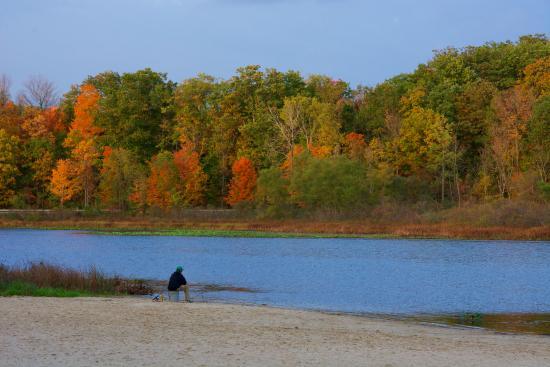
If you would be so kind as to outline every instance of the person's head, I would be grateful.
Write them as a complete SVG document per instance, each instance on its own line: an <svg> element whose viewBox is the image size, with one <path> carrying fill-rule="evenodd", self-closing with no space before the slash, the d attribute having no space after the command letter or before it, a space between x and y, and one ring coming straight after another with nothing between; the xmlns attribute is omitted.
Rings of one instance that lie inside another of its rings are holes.
<svg viewBox="0 0 550 367"><path fill-rule="evenodd" d="M180 264L180 266L177 266L176 271L176 272L181 273L183 272L183 268Z"/></svg>

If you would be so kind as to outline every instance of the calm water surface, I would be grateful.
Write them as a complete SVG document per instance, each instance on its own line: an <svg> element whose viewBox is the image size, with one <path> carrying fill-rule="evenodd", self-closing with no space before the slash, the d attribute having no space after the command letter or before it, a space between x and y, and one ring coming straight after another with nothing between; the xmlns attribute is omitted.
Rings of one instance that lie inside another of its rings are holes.
<svg viewBox="0 0 550 367"><path fill-rule="evenodd" d="M11 265L40 260L82 269L92 264L107 272L124 276L152 279L166 279L179 263L185 266L185 274L190 282L224 285L257 289L259 293L239 292L218 292L197 296L279 306L320 309L336 311L398 314L485 313L504 313L508 312L537 313L550 312L550 242L357 239L276 239L131 236L112 236L89 234L76 231L0 230L0 262Z"/></svg>

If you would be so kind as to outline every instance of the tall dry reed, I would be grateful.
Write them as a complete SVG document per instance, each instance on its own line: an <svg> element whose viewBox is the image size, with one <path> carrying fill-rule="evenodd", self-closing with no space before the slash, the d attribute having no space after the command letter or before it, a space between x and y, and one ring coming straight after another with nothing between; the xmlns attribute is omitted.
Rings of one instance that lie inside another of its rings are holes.
<svg viewBox="0 0 550 367"><path fill-rule="evenodd" d="M145 281L124 279L117 276L111 277L107 276L93 266L84 271L67 268L58 265L48 264L41 262L34 262L21 266L7 266L0 263L0 283L8 284L17 281L32 284L41 288L58 288L66 290L73 290L84 291L96 294L147 294L152 293L152 290Z"/></svg>

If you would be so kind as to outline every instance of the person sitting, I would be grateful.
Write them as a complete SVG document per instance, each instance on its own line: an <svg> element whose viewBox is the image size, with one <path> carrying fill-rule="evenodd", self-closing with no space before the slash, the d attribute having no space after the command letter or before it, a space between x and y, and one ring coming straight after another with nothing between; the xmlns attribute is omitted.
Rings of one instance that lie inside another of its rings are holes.
<svg viewBox="0 0 550 367"><path fill-rule="evenodd" d="M168 285L169 296L169 300L173 302L180 302L179 296L179 292L180 288L183 289L185 296L185 302L192 302L189 295L189 287L185 278L182 273L183 271L183 266L177 266L176 270L170 277Z"/></svg>

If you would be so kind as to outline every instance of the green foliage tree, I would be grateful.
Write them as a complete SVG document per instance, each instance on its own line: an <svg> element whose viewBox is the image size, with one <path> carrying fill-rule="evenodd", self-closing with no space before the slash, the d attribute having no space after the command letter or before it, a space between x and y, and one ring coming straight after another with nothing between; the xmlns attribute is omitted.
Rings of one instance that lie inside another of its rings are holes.
<svg viewBox="0 0 550 367"><path fill-rule="evenodd" d="M280 217L287 216L292 213L293 207L290 200L290 196L288 191L289 181L283 174L282 170L278 167L273 167L271 168L261 170L258 177L256 185L257 185L255 199L256 204L261 213L266 216L271 217Z"/></svg>
<svg viewBox="0 0 550 367"><path fill-rule="evenodd" d="M239 102L239 115L242 121L238 129L237 151L239 155L250 157L258 166L263 168L280 163L283 156L280 150L281 144L278 138L278 130L274 123L275 117L287 98L305 93L305 84L299 73L292 71L285 73L272 69L261 70L258 65L238 69L238 75L230 81L233 94Z"/></svg>
<svg viewBox="0 0 550 367"><path fill-rule="evenodd" d="M299 156L296 163L290 179L289 192L291 193L293 202L307 210L342 211L348 211L366 205L368 201L368 192L366 172L365 166L359 161L350 159L344 156L338 156L322 159L314 157L306 153Z"/></svg>
<svg viewBox="0 0 550 367"><path fill-rule="evenodd" d="M137 162L135 158L129 151L122 148L109 149L109 148L104 151L103 164L100 173L99 194L102 204L109 208L113 208L121 210L127 210L130 206L130 196L137 180L142 179L145 175L144 168Z"/></svg>
<svg viewBox="0 0 550 367"><path fill-rule="evenodd" d="M456 121L452 126L457 142L457 150L463 153L460 169L460 172L465 175L476 175L479 167L482 151L488 140L488 124L491 111L491 102L497 90L491 83L484 81L468 84L464 91L456 99L456 103L457 117Z"/></svg>
<svg viewBox="0 0 550 367"><path fill-rule="evenodd" d="M529 122L528 131L526 138L527 149L527 153L529 161L529 165L535 169L538 174L540 181L547 184L550 182L550 95L537 100L533 110L533 116Z"/></svg>
<svg viewBox="0 0 550 367"><path fill-rule="evenodd" d="M154 72L149 68L132 73L125 73L121 75L113 72L105 72L89 78L84 82L94 85L101 93L100 107L95 119L97 126L103 129L100 145L127 149L138 158L140 162L144 162L162 149L173 149L177 143L173 133L174 126L173 109L173 95L175 84L167 80L166 74Z"/></svg>
<svg viewBox="0 0 550 367"><path fill-rule="evenodd" d="M312 96L316 97L320 102L325 103L335 104L342 99L351 95L351 91L349 87L349 84L341 80L335 80L327 76L321 75L311 75L306 82L306 88L310 94Z"/></svg>
<svg viewBox="0 0 550 367"><path fill-rule="evenodd" d="M469 46L464 49L461 55L467 65L471 67L479 78L483 79L491 83L501 90L514 86L521 77L526 66L534 62L536 59L550 55L550 43L547 36L538 34L539 35L529 35L520 37L518 42L489 42L482 46Z"/></svg>
<svg viewBox="0 0 550 367"><path fill-rule="evenodd" d="M214 78L204 74L200 74L197 78L193 78L185 80L175 89L174 100L176 116L176 133L180 136L184 136L191 141L201 156L205 154L210 147L209 144L212 138L212 122L213 116L211 109L216 108L219 103L217 100L219 87Z"/></svg>
<svg viewBox="0 0 550 367"><path fill-rule="evenodd" d="M358 97L358 106L352 126L344 126L344 132L355 132L364 134L369 140L375 137L379 137L383 135L386 116L390 113L394 115L399 113L401 106L400 102L402 97L411 89L414 87L414 82L409 74L403 74L392 78L378 85L374 88L367 88L359 92Z"/></svg>
<svg viewBox="0 0 550 367"><path fill-rule="evenodd" d="M61 206L68 201L94 205L100 201L107 207L127 209L130 201L141 210L155 207L166 209L207 205L224 207L230 183L238 181L231 169L240 156L250 159L249 166L259 170L256 200L259 208L280 214L303 210L346 210L345 206L375 201L440 202L445 205L486 198L534 198L535 186L544 191L548 184L548 92L550 88L550 41L545 35L529 35L518 40L436 51L431 59L411 72L395 76L373 87L350 88L349 83L322 75L313 75L304 80L300 73L250 65L238 69L233 77L223 80L202 74L177 84L168 80L165 74L146 69L131 73L104 72L88 78L80 85L73 86L61 99L58 108L41 110L12 102L7 92L3 93L0 105L0 127L8 138L8 152L13 146L12 137L17 137L16 157L3 177L3 205L52 206L49 194L59 197ZM96 90L88 103L94 108L81 108L83 88ZM112 148L112 157L99 157L106 146ZM149 172L134 177L140 166L149 166ZM95 190L99 178L101 190Z"/></svg>

